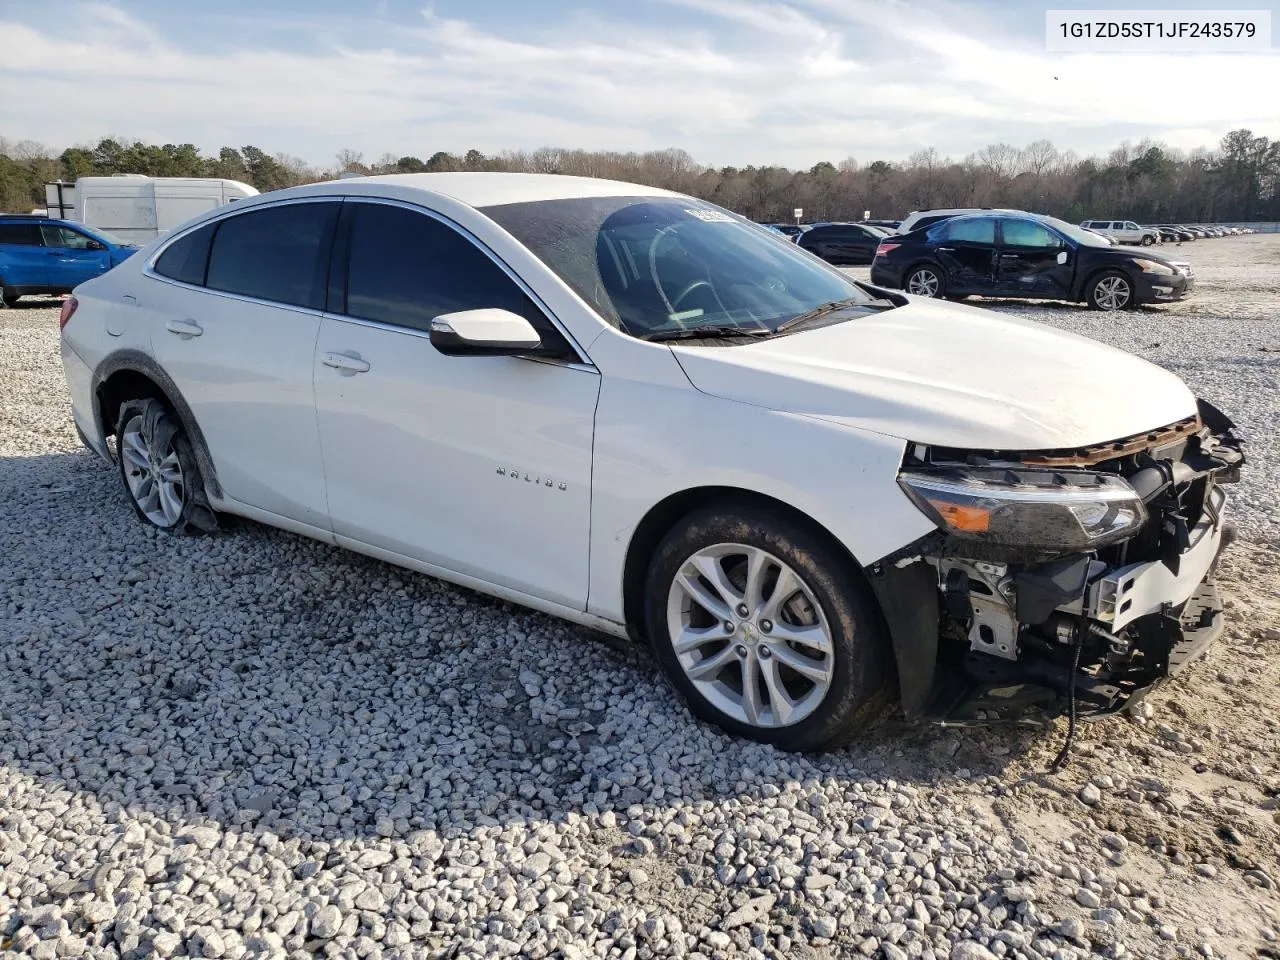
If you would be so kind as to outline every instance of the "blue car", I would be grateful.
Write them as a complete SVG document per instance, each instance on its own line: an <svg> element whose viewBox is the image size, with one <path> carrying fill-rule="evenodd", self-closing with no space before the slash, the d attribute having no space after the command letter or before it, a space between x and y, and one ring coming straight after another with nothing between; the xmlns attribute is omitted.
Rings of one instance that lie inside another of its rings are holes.
<svg viewBox="0 0 1280 960"><path fill-rule="evenodd" d="M33 215L0 215L0 296L6 306L13 306L23 295L57 295L69 293L78 285L101 275L134 253L139 248L76 222Z"/></svg>

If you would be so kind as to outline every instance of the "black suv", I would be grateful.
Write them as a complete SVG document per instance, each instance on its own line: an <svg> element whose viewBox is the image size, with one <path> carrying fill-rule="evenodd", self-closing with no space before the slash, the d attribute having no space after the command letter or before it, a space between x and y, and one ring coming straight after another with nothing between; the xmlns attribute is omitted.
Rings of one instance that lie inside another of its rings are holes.
<svg viewBox="0 0 1280 960"><path fill-rule="evenodd" d="M1027 214L985 214L954 217L880 242L869 276L873 284L931 297L968 295L1084 301L1093 309L1120 310L1143 303L1177 301L1189 295L1195 283L1190 265L1146 249L1124 249L1097 235L1052 217Z"/></svg>
<svg viewBox="0 0 1280 960"><path fill-rule="evenodd" d="M852 223L821 223L814 226L800 235L796 242L803 248L815 254L831 264L839 265L866 264L872 262L878 245L888 234L882 228Z"/></svg>

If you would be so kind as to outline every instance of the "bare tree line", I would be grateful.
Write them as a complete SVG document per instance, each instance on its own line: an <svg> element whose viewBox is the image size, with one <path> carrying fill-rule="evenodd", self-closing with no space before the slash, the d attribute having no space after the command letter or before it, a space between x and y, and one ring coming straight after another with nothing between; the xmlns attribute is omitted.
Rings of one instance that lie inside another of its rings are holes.
<svg viewBox="0 0 1280 960"><path fill-rule="evenodd" d="M1100 217L1120 217L1150 222L1280 220L1280 143L1243 129L1229 132L1216 147L1183 152L1149 140L1123 143L1104 157L1083 157L1041 139L1019 148L1006 143L991 144L958 160L927 147L902 162L876 160L863 164L852 157L795 171L778 166L707 167L681 149L630 152L551 148L486 155L473 149L459 155L441 151L425 159L387 154L372 162L356 151L341 150L332 166L321 170L285 153L269 154L256 146L224 147L215 155L205 155L193 144L149 144L112 138L55 152L30 141L11 142L0 136L0 210L25 210L43 203L43 182L89 175L140 173L156 176L217 176L246 181L265 191L335 177L343 173L373 174L467 170L570 174L639 182L701 197L761 221L791 220L794 208L803 208L805 220L839 220L900 217L911 210L938 207L1002 206L1053 214L1072 221Z"/></svg>

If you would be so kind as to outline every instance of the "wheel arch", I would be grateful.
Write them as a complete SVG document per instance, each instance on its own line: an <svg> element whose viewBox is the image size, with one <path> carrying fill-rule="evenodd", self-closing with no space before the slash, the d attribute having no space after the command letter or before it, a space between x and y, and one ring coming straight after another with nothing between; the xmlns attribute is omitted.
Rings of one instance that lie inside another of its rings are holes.
<svg viewBox="0 0 1280 960"><path fill-rule="evenodd" d="M779 511L827 542L847 564L851 574L867 582L863 567L845 544L820 522L800 509L775 497L740 487L710 485L690 488L671 494L651 507L636 527L629 541L623 568L623 605L625 621L629 635L636 640L644 640L644 595L645 581L652 558L663 537L683 518L707 505L736 503Z"/></svg>
<svg viewBox="0 0 1280 960"><path fill-rule="evenodd" d="M153 358L141 351L123 350L110 355L100 363L94 373L93 390L95 428L103 439L114 434L116 427L112 413L126 400L150 397L161 401L178 417L191 443L208 494L220 498L222 493L213 461L203 434L189 406L175 383Z"/></svg>
<svg viewBox="0 0 1280 960"><path fill-rule="evenodd" d="M1115 264L1105 264L1096 267L1085 275L1078 288L1074 299L1087 304L1090 288L1102 275L1109 273L1117 273L1125 277L1131 285L1131 298L1136 299L1137 291L1137 284L1133 275L1121 265Z"/></svg>

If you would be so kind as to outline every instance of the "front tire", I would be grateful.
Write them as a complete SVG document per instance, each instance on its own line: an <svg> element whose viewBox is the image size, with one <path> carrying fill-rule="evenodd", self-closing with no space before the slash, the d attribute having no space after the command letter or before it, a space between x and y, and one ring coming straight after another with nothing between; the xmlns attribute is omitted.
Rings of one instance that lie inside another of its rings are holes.
<svg viewBox="0 0 1280 960"><path fill-rule="evenodd" d="M946 283L941 270L930 263L913 268L905 278L903 288L907 293L926 297L937 298L946 296Z"/></svg>
<svg viewBox="0 0 1280 960"><path fill-rule="evenodd" d="M20 294L10 289L3 289L0 293L0 297L5 307L12 308L16 306L20 298Z"/></svg>
<svg viewBox="0 0 1280 960"><path fill-rule="evenodd" d="M850 564L825 538L779 511L745 505L702 508L679 523L660 543L648 571L645 603L647 632L664 672L698 717L737 735L793 751L816 751L839 745L855 736L876 717L889 698L892 670L886 633L868 588Z"/></svg>
<svg viewBox="0 0 1280 960"><path fill-rule="evenodd" d="M206 499L203 482L190 441L178 419L158 399L144 398L127 401L121 405L116 430L117 459L124 488L139 518L145 523L171 533L193 535L210 532L216 528L216 518Z"/></svg>
<svg viewBox="0 0 1280 960"><path fill-rule="evenodd" d="M1127 309L1135 305L1132 281L1120 271L1107 271L1090 280L1086 296L1088 306L1092 309L1110 312Z"/></svg>

